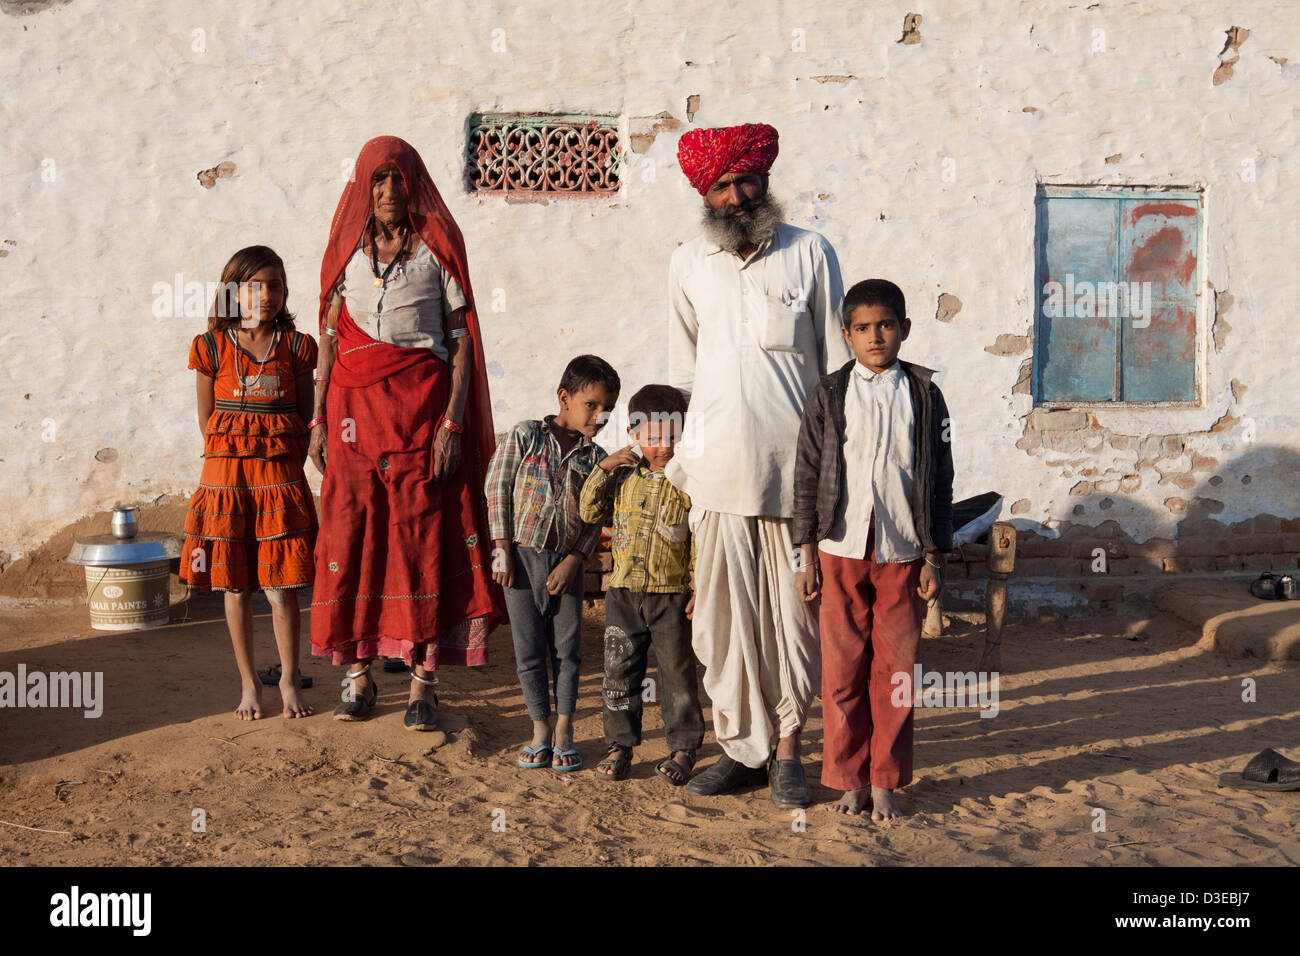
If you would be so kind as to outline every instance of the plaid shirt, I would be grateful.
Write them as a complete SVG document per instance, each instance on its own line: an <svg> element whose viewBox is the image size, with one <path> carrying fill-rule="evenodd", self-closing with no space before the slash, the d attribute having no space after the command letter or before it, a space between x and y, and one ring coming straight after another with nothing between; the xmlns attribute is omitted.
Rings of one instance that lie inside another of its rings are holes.
<svg viewBox="0 0 1300 956"><path fill-rule="evenodd" d="M612 524L613 572L609 587L654 593L690 593L690 576L694 563L694 547L687 523L691 499L664 477L663 473L650 470L643 461L636 468L620 467L611 475L598 466L592 470L582 489L580 501L580 518L598 525Z"/></svg>
<svg viewBox="0 0 1300 956"><path fill-rule="evenodd" d="M602 526L583 523L579 516L578 495L587 476L607 454L601 447L585 436L564 456L551 429L554 416L519 422L495 451L489 463L485 486L492 540L504 539L538 549L544 548L553 525L556 532L556 551L563 553L579 552L585 557L594 551Z"/></svg>

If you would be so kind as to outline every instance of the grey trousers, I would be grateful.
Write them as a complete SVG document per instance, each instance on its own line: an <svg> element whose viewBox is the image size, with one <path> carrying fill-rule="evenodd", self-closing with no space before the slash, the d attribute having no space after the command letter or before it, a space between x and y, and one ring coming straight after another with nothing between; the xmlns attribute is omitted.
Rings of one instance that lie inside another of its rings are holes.
<svg viewBox="0 0 1300 956"><path fill-rule="evenodd" d="M581 615L585 576L580 569L568 591L552 596L546 589L547 577L566 555L547 549L537 549L516 544L514 548L514 586L504 589L520 683L530 719L545 720L550 716L547 663L549 658L554 685L555 711L561 716L575 713L579 678Z"/></svg>

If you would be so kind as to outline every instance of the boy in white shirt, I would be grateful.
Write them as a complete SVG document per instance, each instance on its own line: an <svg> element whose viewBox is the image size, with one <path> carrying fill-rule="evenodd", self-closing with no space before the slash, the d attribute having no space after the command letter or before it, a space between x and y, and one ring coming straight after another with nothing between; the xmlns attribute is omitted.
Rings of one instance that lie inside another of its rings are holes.
<svg viewBox="0 0 1300 956"><path fill-rule="evenodd" d="M873 821L901 816L893 791L912 781L913 713L910 698L902 708L891 703L894 674L912 675L919 647L923 602L938 594L942 584L942 553L952 548L952 460L947 406L929 370L896 358L910 331L903 292L890 281L874 279L858 283L847 292L843 307L843 335L856 358L822 379L807 401L800 429L795 466L793 540L801 551L795 589L806 603L821 595L820 618L824 735L822 785L845 792L831 810L856 815L871 807Z"/></svg>

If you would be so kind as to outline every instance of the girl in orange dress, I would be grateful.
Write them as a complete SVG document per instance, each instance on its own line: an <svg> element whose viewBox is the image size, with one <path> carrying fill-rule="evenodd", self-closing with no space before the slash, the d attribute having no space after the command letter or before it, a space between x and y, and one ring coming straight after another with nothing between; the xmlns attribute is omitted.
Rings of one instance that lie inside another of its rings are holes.
<svg viewBox="0 0 1300 956"><path fill-rule="evenodd" d="M299 655L300 612L294 589L310 586L314 579L313 551L318 525L314 501L303 471L308 442L308 421L314 397L312 374L317 362L317 343L311 336L294 330L293 318L286 308L287 286L282 259L266 246L253 246L238 251L225 266L208 321L208 332L193 339L188 367L197 371L198 424L204 436L204 464L199 486L189 505L180 578L199 591L224 590L226 617L242 682L242 699L234 715L247 721L261 717L261 683L254 669L251 593L263 589L272 607L274 632L280 658L280 687L285 717L306 717L314 712L300 692Z"/></svg>

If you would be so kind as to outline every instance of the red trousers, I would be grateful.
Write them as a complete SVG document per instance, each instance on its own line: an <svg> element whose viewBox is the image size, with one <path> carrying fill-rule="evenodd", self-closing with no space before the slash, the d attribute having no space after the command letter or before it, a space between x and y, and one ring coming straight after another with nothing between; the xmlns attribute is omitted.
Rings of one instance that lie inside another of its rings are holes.
<svg viewBox="0 0 1300 956"><path fill-rule="evenodd" d="M910 687L919 647L923 604L917 592L924 559L906 563L878 563L821 553L820 635L822 654L822 701L824 728L822 786L843 791L865 788L868 784L894 790L911 782L913 762L913 707L910 693L904 708L890 702L898 685L890 681L896 673L906 673Z"/></svg>

